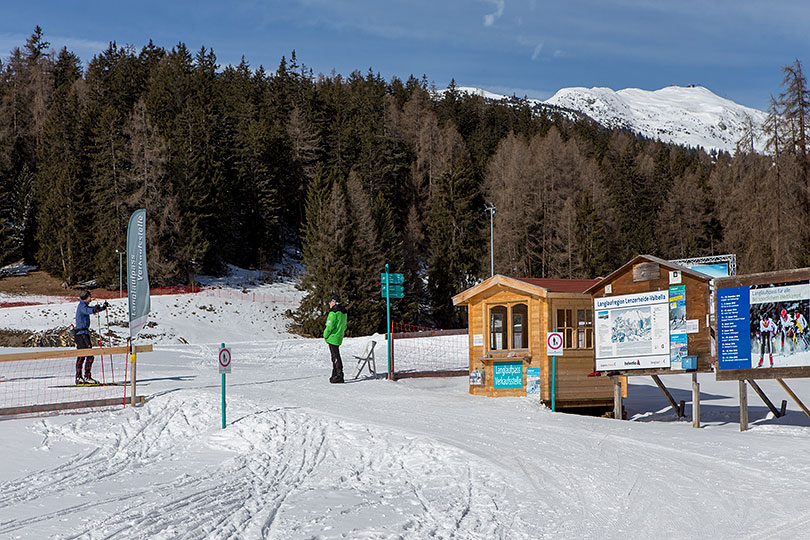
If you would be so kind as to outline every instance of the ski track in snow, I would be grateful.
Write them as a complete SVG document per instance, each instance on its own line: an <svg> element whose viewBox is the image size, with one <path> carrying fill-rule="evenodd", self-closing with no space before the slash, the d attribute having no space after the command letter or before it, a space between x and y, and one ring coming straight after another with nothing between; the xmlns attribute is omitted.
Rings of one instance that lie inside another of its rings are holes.
<svg viewBox="0 0 810 540"><path fill-rule="evenodd" d="M241 334L219 334L208 327L197 330L206 340L193 345L157 344L154 353L138 355L139 392L147 397L146 405L0 421L0 449L10 465L0 472L0 538L126 539L312 539L346 538L369 539L583 539L716 538L801 539L810 523L806 503L810 485L810 426L795 406L784 419L775 419L751 396L751 431L738 433L735 385L702 379L704 429L695 430L673 414L656 388L634 383L627 404L633 422L557 414L527 398L481 398L467 394L465 379L408 380L395 383L368 378L341 385L328 385L328 354L321 340L284 337L265 341L246 341ZM215 367L220 335L234 354L234 372L228 376L228 426L220 430L220 378ZM351 356L360 352L370 338L348 338L341 348L347 375L353 374ZM777 400L775 383L762 381L766 392ZM810 386L791 383L804 396ZM686 375L681 395L692 387Z"/></svg>
<svg viewBox="0 0 810 540"><path fill-rule="evenodd" d="M279 409L243 414L224 432L211 432L218 416L200 411L217 411L215 400L190 399L174 394L141 409L105 413L71 422L58 429L40 422L45 447L61 438L92 447L61 465L0 485L0 507L11 508L17 505L44 505L65 493L84 494L87 500L32 517L0 520L0 535L35 530L38 522L70 521L72 531L52 538L288 538L329 537L330 522L355 523L352 538L481 538L507 538L526 535L525 524L497 507L510 485L482 471L488 469L455 448L414 437L388 433L358 425L319 419L299 410ZM156 467L186 471L157 484L129 486L129 479ZM202 445L223 451L228 457L220 463L209 463L200 470L185 470L194 465L194 448ZM75 514L122 504L125 509L78 523L71 519ZM323 502L307 519L289 510L314 500ZM116 495L102 494L97 486L111 481ZM385 515L386 527L378 526L378 514ZM326 463L342 464L337 475L334 466Z"/></svg>

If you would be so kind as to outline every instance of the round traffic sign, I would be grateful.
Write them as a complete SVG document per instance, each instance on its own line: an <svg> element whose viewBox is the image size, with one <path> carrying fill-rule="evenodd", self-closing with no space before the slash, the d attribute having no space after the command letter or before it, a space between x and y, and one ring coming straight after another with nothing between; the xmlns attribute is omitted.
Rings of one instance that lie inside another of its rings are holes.
<svg viewBox="0 0 810 540"><path fill-rule="evenodd" d="M222 348L219 352L219 363L220 367L225 368L230 367L231 358L231 354L229 348Z"/></svg>
<svg viewBox="0 0 810 540"><path fill-rule="evenodd" d="M558 332L548 332L547 337L547 351L548 355L557 354L561 354L563 347L563 338L562 333Z"/></svg>

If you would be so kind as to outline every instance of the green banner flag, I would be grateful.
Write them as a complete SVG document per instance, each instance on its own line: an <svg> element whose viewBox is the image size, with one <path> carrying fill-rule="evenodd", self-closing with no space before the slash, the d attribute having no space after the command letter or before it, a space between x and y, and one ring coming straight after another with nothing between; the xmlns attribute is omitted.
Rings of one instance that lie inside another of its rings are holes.
<svg viewBox="0 0 810 540"><path fill-rule="evenodd" d="M127 234L127 279L130 338L133 339L146 324L150 307L150 290L147 267L146 250L146 213L145 209L138 209L132 215L129 222Z"/></svg>

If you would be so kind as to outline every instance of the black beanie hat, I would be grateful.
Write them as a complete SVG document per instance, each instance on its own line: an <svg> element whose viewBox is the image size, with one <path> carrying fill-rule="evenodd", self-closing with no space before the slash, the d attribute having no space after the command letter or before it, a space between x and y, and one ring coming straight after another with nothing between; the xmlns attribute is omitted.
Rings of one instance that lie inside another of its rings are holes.
<svg viewBox="0 0 810 540"><path fill-rule="evenodd" d="M330 298L330 302L340 303L340 301L339 297L335 294L333 294Z"/></svg>

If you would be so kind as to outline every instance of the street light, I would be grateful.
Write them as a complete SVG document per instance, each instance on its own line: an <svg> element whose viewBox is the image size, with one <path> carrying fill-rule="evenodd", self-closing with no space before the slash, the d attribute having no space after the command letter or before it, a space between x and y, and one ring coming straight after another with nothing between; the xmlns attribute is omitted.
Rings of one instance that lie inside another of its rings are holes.
<svg viewBox="0 0 810 540"><path fill-rule="evenodd" d="M496 211L496 209L493 203L485 203L485 209L490 215L490 221L491 255L491 276L494 276L494 234L493 217Z"/></svg>
<svg viewBox="0 0 810 540"><path fill-rule="evenodd" d="M124 253L118 249L115 249L115 253L119 254L119 298L122 298L122 277L123 273L122 266L122 260Z"/></svg>

